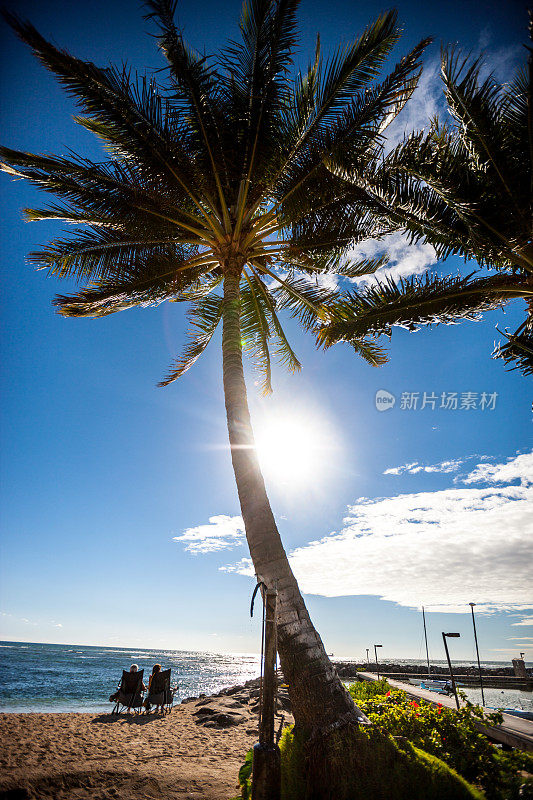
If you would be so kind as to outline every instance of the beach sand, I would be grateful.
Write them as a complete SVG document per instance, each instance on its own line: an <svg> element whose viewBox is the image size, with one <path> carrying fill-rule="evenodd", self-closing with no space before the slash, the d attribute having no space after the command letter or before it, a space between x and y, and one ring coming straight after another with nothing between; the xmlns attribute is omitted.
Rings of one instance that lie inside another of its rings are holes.
<svg viewBox="0 0 533 800"><path fill-rule="evenodd" d="M239 694L234 692L230 695L207 698L175 706L170 714L163 716L154 714L138 716L67 713L0 714L0 797L4 800L26 800L40 798L63 800L146 800L164 799L228 800L238 794L237 774L247 752L257 740L257 700L244 691ZM277 716L277 724L291 721L290 715Z"/></svg>

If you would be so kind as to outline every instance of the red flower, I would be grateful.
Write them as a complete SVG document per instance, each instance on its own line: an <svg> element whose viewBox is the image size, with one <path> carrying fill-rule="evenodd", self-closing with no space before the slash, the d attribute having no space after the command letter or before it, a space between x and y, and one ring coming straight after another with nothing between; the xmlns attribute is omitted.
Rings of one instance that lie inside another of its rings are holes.
<svg viewBox="0 0 533 800"><path fill-rule="evenodd" d="M420 707L419 706L417 702L416 704L416 701L411 701L410 705L416 708Z"/></svg>
<svg viewBox="0 0 533 800"><path fill-rule="evenodd" d="M391 691L390 690L386 693L386 697L389 697L391 695Z"/></svg>

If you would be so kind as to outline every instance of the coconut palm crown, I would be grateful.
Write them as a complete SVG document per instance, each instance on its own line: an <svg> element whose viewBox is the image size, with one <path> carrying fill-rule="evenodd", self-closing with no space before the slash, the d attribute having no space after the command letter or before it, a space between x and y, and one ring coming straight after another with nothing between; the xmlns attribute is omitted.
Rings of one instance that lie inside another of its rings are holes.
<svg viewBox="0 0 533 800"><path fill-rule="evenodd" d="M264 390L270 391L271 351L292 371L301 366L284 332L277 312L285 308L309 329L336 295L308 277L330 272L349 277L375 270L382 261L352 262L338 258L349 246L379 229L353 198L346 202L342 184L325 168L324 161L340 148L349 148L362 169L381 151L383 130L408 100L417 83L425 40L412 50L380 84L375 80L400 34L394 11L382 15L356 40L324 60L318 39L315 56L306 73L288 78L296 41L296 0L255 0L244 6L240 26L242 41L232 43L214 60L198 54L186 45L174 20L174 0L150 0L147 7L159 26L158 43L169 63L163 86L148 76L137 78L128 69L102 68L76 58L46 41L31 24L6 15L14 30L79 103L84 114L75 121L101 138L110 157L98 164L79 157L54 157L1 149L4 171L28 180L59 198L63 204L25 211L27 220L58 219L83 226L79 234L53 240L46 248L29 256L31 261L58 278L75 278L83 287L73 295L56 297L57 311L66 316L101 316L138 305L153 305L166 301L188 301L193 338L163 383L169 383L184 373L206 348L222 316L222 299L217 291L228 268L239 270L244 343L264 374ZM364 337L353 345L371 364L382 362L382 350ZM321 231L309 230L309 214L320 206L323 211Z"/></svg>
<svg viewBox="0 0 533 800"><path fill-rule="evenodd" d="M492 74L483 78L483 58L464 57L452 48L442 51L442 83L452 122L444 125L436 119L428 132L415 132L398 145L370 175L354 173L341 153L332 169L373 198L377 214L387 213L392 223L402 224L413 242L422 239L432 244L440 260L453 253L477 261L480 266L492 270L492 274L442 277L435 275L399 281L382 281L359 292L348 293L338 304L333 319L319 331L322 343L328 346L337 341L389 333L394 325L415 329L421 325L478 318L481 312L500 306L513 298L524 298L529 308L526 318L515 334L506 334L507 342L493 353L526 375L533 374L533 50L528 46L529 58L509 83L500 84Z"/></svg>

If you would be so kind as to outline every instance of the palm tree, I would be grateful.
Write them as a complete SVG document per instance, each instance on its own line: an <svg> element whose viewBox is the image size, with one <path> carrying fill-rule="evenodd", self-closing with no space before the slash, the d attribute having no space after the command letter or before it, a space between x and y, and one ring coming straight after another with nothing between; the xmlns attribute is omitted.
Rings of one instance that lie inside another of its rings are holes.
<svg viewBox="0 0 533 800"><path fill-rule="evenodd" d="M375 213L387 215L392 224L402 224L412 241L423 239L432 244L439 258L446 258L450 253L462 255L495 272L491 275L443 277L436 275L397 281L382 281L342 297L327 324L323 325L318 337L326 347L337 341L390 333L394 324L412 329L428 324L478 318L481 311L497 308L513 298L525 298L528 309L526 319L514 334L505 333L508 342L493 353L526 375L533 374L533 51L529 46L529 58L508 84L499 84L492 74L482 79L483 59L464 58L452 49L442 51L442 74L445 96L453 121L449 126L434 120L429 132L415 132L398 145L371 173L354 173L342 153L331 169L352 184L355 191L366 191Z"/></svg>
<svg viewBox="0 0 533 800"><path fill-rule="evenodd" d="M268 586L277 586L279 600L278 637L280 660L290 691L295 720L310 732L362 718L335 672L309 616L280 539L257 458L250 419L243 368L243 347L256 360L264 376L263 390L269 391L272 354L292 371L301 367L282 327L278 312L285 310L308 331L324 318L338 293L321 285L320 276L355 276L376 270L382 261L351 262L340 257L351 244L383 230L366 212L364 201L345 196L344 185L324 164L342 146L364 167L382 150L382 132L411 96L421 72L420 59L428 40L418 44L381 83L376 80L400 34L395 11L382 14L356 40L324 60L318 40L315 55L306 73L288 77L295 45L297 0L252 0L244 6L240 23L241 41L230 43L215 60L196 54L184 41L174 20L175 0L149 0L149 15L158 24L158 42L168 62L164 86L157 85L153 77L136 78L128 69L103 68L78 59L46 41L32 25L8 14L9 24L80 105L84 114L75 120L103 140L109 157L100 164L75 155L68 158L1 149L4 171L27 180L60 199L43 210L26 209L27 220L63 220L81 225L81 232L53 240L29 260L59 279L75 279L81 284L74 294L57 296L54 304L63 316L98 317L136 306L153 306L165 301L189 303L190 342L161 385L174 381L195 363L222 322L223 383L232 460L247 538L256 574ZM363 336L353 345L371 365L382 362L382 349ZM311 213L322 208L322 231L312 230Z"/></svg>

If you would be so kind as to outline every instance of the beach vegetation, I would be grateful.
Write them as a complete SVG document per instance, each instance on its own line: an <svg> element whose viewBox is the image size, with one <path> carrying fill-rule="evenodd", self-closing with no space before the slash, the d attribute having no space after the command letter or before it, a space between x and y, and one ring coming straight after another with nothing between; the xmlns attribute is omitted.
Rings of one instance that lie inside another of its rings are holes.
<svg viewBox="0 0 533 800"><path fill-rule="evenodd" d="M365 697L360 683L350 684L350 693L373 724L373 728L396 737L405 738L417 748L440 759L455 770L468 781L482 789L488 800L517 800L521 798L533 798L533 755L517 750L505 750L493 744L477 727L480 722L496 726L502 722L501 712L486 714L482 708L469 702L463 694L460 711L449 709L439 704L435 705L421 700L413 700L405 692L389 688L386 692Z"/></svg>
<svg viewBox="0 0 533 800"><path fill-rule="evenodd" d="M348 768L350 753L340 732L336 748L345 755L331 759L331 763L343 762L343 779L334 786L345 785L334 798L346 796L353 800L367 796L399 798L484 797L488 800L533 800L533 755L519 750L503 749L489 740L478 728L476 723L483 722L489 725L498 725L502 722L501 712L488 714L462 696L462 706L459 711L409 698L405 692L391 688L385 679L373 682L358 682L350 685L349 691L373 725L359 729L357 748L358 760L352 771ZM312 744L304 733L296 727L286 727L280 739L282 777L282 800L298 800L313 796L313 786L319 785L310 760ZM387 788L388 794L381 794L379 782L372 784L376 779L374 770L385 770L395 778ZM241 771L250 779L247 784L239 778L243 798L248 798L246 792L251 790L251 750ZM326 746L334 748L335 736ZM455 782L457 774L463 779ZM397 748L404 754L400 757Z"/></svg>
<svg viewBox="0 0 533 800"><path fill-rule="evenodd" d="M367 800L370 796L374 800L460 800L482 800L483 794L469 784L439 758L414 746L404 738L395 739L389 734L375 726L338 730L324 743L330 753L327 764L335 766L336 774L322 774L323 767L312 758L313 743L301 729L292 726L285 729L280 740L282 783L281 800ZM242 797L247 797L247 787L241 783Z"/></svg>
<svg viewBox="0 0 533 800"><path fill-rule="evenodd" d="M364 701L377 696L381 697L392 689L385 677L378 680L372 681L361 680L349 685L349 691L351 695L358 704L360 701Z"/></svg>

